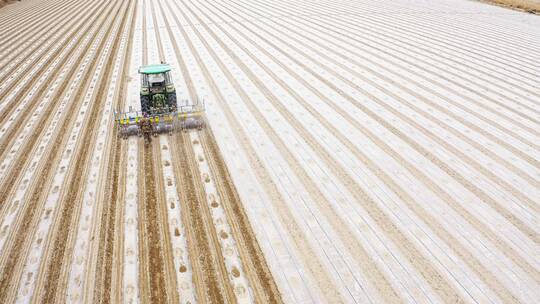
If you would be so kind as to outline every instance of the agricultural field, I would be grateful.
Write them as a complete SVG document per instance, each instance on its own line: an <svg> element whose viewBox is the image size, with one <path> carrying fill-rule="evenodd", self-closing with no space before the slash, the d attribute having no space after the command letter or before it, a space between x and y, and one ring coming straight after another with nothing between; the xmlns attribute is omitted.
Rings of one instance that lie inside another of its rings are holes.
<svg viewBox="0 0 540 304"><path fill-rule="evenodd" d="M0 8L0 303L506 303L540 303L540 16L469 0L318 0L219 0L23 0ZM205 101L205 127L146 137L121 137L114 113L141 110L139 66L168 62L179 102Z"/></svg>

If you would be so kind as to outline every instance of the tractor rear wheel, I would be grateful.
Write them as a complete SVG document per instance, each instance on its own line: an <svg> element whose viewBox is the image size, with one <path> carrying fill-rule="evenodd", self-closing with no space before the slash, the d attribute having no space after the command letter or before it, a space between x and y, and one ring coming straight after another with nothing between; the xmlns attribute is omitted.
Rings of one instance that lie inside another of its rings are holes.
<svg viewBox="0 0 540 304"><path fill-rule="evenodd" d="M167 105L171 111L176 111L177 108L177 104L176 93L169 93L167 97Z"/></svg>
<svg viewBox="0 0 540 304"><path fill-rule="evenodd" d="M141 111L146 114L150 112L150 100L149 96L145 95L141 95L140 97L141 105Z"/></svg>

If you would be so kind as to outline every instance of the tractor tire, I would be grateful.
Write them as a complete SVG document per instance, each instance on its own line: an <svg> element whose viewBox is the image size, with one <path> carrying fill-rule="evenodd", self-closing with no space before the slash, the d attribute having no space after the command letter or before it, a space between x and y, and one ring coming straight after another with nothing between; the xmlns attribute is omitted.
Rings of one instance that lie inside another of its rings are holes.
<svg viewBox="0 0 540 304"><path fill-rule="evenodd" d="M150 100L149 96L145 95L141 95L140 98L141 106L141 110L143 113L144 114L149 114L150 112Z"/></svg>
<svg viewBox="0 0 540 304"><path fill-rule="evenodd" d="M177 107L177 104L176 93L169 93L167 97L167 106L169 107L170 111L176 111Z"/></svg>

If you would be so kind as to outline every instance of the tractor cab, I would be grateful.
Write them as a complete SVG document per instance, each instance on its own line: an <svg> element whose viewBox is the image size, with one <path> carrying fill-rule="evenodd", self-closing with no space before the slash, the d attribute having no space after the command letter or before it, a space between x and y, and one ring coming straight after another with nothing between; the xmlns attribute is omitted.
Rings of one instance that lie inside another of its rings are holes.
<svg viewBox="0 0 540 304"><path fill-rule="evenodd" d="M147 79L149 85L149 89L155 93L162 92L165 87L166 89L166 85L172 85L172 84L169 79L167 82L166 79L165 74L148 74L142 77L148 78Z"/></svg>
<svg viewBox="0 0 540 304"><path fill-rule="evenodd" d="M141 88L140 92L141 110L145 116L164 114L175 112L177 108L176 91L170 75L171 67L167 64L154 64L152 65L143 66L139 69L139 73L141 76Z"/></svg>

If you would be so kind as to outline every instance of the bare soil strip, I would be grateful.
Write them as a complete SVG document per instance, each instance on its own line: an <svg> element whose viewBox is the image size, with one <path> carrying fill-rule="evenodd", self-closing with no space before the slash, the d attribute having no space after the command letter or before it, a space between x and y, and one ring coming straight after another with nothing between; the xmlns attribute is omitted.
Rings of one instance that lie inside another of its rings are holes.
<svg viewBox="0 0 540 304"><path fill-rule="evenodd" d="M512 9L516 10L523 11L533 14L540 14L540 4L538 1L530 0L476 0L481 2L495 5Z"/></svg>
<svg viewBox="0 0 540 304"><path fill-rule="evenodd" d="M159 62L163 62L165 61L165 57L164 53L163 46L160 35L160 32L158 28L158 22L156 16L154 1L151 1L150 9L151 11L153 26L154 31L158 50Z"/></svg>
<svg viewBox="0 0 540 304"><path fill-rule="evenodd" d="M144 158L140 158L140 170L144 170L144 174L140 176L144 189L141 203L139 207L139 240L141 257L139 267L140 286L141 298L145 301L178 302L178 296L174 271L169 232L166 226L167 221L166 214L162 209L167 207L163 194L163 187L162 174L157 170L160 170L160 158L159 141L154 139L153 143L145 143L143 151L138 152ZM143 64L147 64L149 60L148 55L146 19L148 4L143 0L142 20L143 36ZM144 141L140 140L141 146ZM155 144L156 148L152 148Z"/></svg>
<svg viewBox="0 0 540 304"><path fill-rule="evenodd" d="M113 270L121 271L122 267L114 263L122 261L115 259L119 253L121 242L121 237L118 232L120 221L121 211L118 207L122 205L124 195L122 186L125 181L126 155L127 148L125 143L114 134L115 138L111 144L111 164L108 165L113 168L106 181L109 185L109 198L105 202L104 211L101 215L101 232L98 241L100 245L99 254L97 260L98 267L93 284L95 286L93 299L95 303L115 303L120 301L117 296L113 291L117 289L117 284L121 284L120 276ZM113 281L114 276L118 281Z"/></svg>
<svg viewBox="0 0 540 304"><path fill-rule="evenodd" d="M162 221L158 205L166 204L165 200L161 200L158 192L162 190L156 183L156 175L155 168L160 164L154 164L155 150L152 146L157 144L159 150L159 144L156 140L152 143L144 142L144 139L140 139L139 144L144 147L141 151L142 157L139 162L143 171L144 196L140 199L139 213L140 221L139 232L140 250L141 254L140 265L140 271L141 301L148 303L162 303L169 302L173 296L167 286L167 276L166 267L165 250L169 250L164 243L164 234L168 233L168 229L163 229Z"/></svg>
<svg viewBox="0 0 540 304"><path fill-rule="evenodd" d="M219 192L220 199L226 212L227 220L230 224L238 247L240 251L240 257L245 270L251 285L254 290L256 299L258 303L282 303L281 296L266 262L248 218L225 164L211 130L208 126L201 134L200 139L208 162L211 168L213 177Z"/></svg>
<svg viewBox="0 0 540 304"><path fill-rule="evenodd" d="M4 248L6 262L0 271L0 299L5 299L8 293L18 284L18 280L13 277L14 269L19 269L25 260L19 258L22 253L27 252L28 245L31 240L29 232L34 230L41 214L40 210L49 187L52 182L52 175L61 155L58 153L63 144L67 139L65 135L69 133L68 131L73 122L73 119L65 119L56 134L55 142L48 146L48 157L42 164L39 177L34 180L29 190L29 196L19 217L23 222L17 225L12 234L14 239ZM82 90L88 80L90 73L86 73L85 79L82 80L77 93L78 98L74 100L81 100ZM26 145L21 154L27 158L33 153L30 153L33 149L32 145ZM80 103L76 102L71 104L68 113L75 111ZM71 76L65 78L66 79L58 92L62 92L66 87ZM41 136L40 132L36 132L32 134L36 139ZM98 34L97 30L89 42L95 39ZM85 55L81 54L77 61L80 62ZM7 195L3 188L1 195ZM73 69L71 75L77 70ZM25 163L21 161L20 167ZM106 17L110 12L104 14Z"/></svg>
<svg viewBox="0 0 540 304"><path fill-rule="evenodd" d="M153 151L153 162L154 168L153 168L157 202L155 207L157 219L157 223L159 227L163 262L164 275L167 293L169 296L169 302L175 303L179 303L178 285L175 272L181 270L175 270L171 237L171 232L169 229L168 224L167 209L168 207L165 194L165 182L163 176L163 171L161 153L161 149L170 149L167 145L160 146L159 138L155 138L152 143ZM168 135L159 135L163 137Z"/></svg>
<svg viewBox="0 0 540 304"><path fill-rule="evenodd" d="M143 0L142 3L142 35L142 50L143 54L142 57L143 65L147 65L148 63L148 57L147 44L148 44L147 40L148 38L146 24L146 13L147 15L146 6L146 1Z"/></svg>

